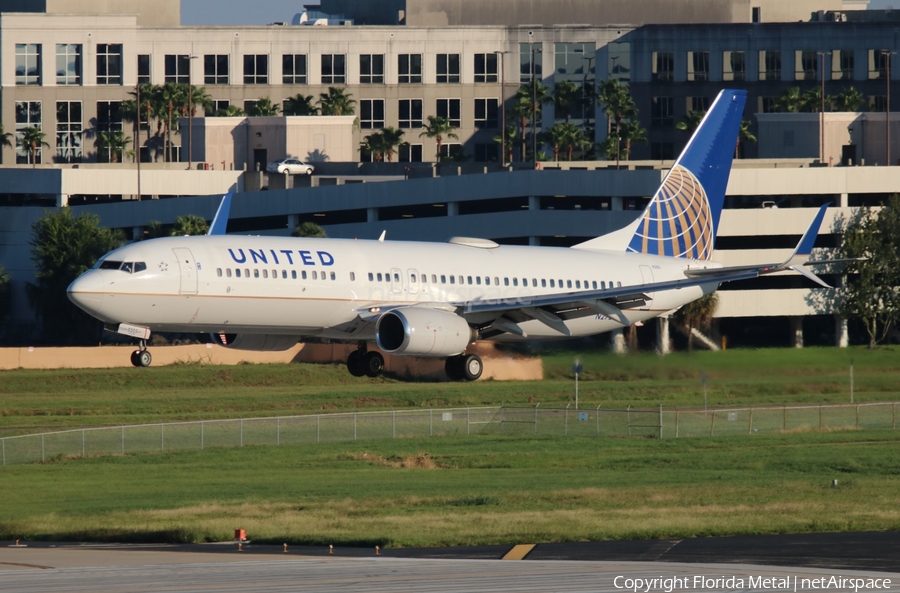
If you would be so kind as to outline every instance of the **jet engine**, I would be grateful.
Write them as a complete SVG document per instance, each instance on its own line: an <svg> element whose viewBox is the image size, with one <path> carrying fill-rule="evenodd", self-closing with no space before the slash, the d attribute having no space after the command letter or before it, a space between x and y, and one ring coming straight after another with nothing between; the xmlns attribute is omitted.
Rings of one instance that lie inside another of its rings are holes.
<svg viewBox="0 0 900 593"><path fill-rule="evenodd" d="M447 311L422 307L408 307L389 311L381 315L376 325L376 340L380 349L391 354L430 357L449 357L463 352L467 346L475 340L475 333L463 317Z"/></svg>
<svg viewBox="0 0 900 593"><path fill-rule="evenodd" d="M251 351L284 351L290 349L298 343L300 338L299 336L276 335L262 334L230 334L222 333L216 334L214 333L209 335L213 341L221 346L231 349Z"/></svg>

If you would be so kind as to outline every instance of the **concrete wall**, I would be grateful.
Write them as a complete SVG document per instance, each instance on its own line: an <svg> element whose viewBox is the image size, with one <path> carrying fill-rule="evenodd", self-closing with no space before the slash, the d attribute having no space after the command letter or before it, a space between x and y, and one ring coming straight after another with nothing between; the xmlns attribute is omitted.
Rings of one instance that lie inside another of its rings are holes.
<svg viewBox="0 0 900 593"><path fill-rule="evenodd" d="M180 16L181 0L153 0L149 2L145 0L0 0L0 12L33 12L68 15L137 15L138 26L180 26Z"/></svg>

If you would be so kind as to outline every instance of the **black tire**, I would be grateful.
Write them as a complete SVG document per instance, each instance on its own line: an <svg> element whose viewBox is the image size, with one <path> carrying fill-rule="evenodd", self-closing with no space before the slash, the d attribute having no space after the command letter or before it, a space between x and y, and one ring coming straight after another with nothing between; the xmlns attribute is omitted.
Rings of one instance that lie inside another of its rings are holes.
<svg viewBox="0 0 900 593"><path fill-rule="evenodd" d="M384 366L384 359L381 353L376 351L370 351L365 354L364 361L364 371L367 376L373 378L379 376L383 372Z"/></svg>
<svg viewBox="0 0 900 593"><path fill-rule="evenodd" d="M479 356L474 354L469 355L465 355L461 357L461 370L462 378L467 381L476 381L482 375L483 369L483 363Z"/></svg>
<svg viewBox="0 0 900 593"><path fill-rule="evenodd" d="M364 361L362 352L358 350L354 350L348 357L347 362L347 367L350 374L355 377L361 377L366 374L363 365Z"/></svg>
<svg viewBox="0 0 900 593"><path fill-rule="evenodd" d="M136 367L140 367L141 366L139 360L140 350L136 350L131 353L130 359L132 365Z"/></svg>
<svg viewBox="0 0 900 593"><path fill-rule="evenodd" d="M445 366L445 371L448 377L452 381L458 381L462 380L462 367L460 363L461 357L459 356L454 356L446 359Z"/></svg>
<svg viewBox="0 0 900 593"><path fill-rule="evenodd" d="M309 176L311 176L313 174L313 170L311 169L307 169L306 171L306 175Z"/></svg>
<svg viewBox="0 0 900 593"><path fill-rule="evenodd" d="M149 367L152 362L152 357L151 353L147 350L143 350L138 353L137 359L141 367Z"/></svg>

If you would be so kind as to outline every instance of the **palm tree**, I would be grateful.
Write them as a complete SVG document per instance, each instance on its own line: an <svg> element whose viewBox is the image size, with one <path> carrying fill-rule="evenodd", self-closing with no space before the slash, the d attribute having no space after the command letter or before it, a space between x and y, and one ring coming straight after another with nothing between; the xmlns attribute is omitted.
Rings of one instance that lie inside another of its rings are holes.
<svg viewBox="0 0 900 593"><path fill-rule="evenodd" d="M531 111L531 99L517 93L509 109L510 117L514 120L518 121L520 131L519 136L519 140L521 147L521 153L520 158L522 162L526 162L526 145L525 141L529 115Z"/></svg>
<svg viewBox="0 0 900 593"><path fill-rule="evenodd" d="M98 157L104 153L109 160L106 162L115 163L120 162L120 157L131 141L132 143L132 138L125 135L123 131L115 131L113 132L99 131L95 143L98 150Z"/></svg>
<svg viewBox="0 0 900 593"><path fill-rule="evenodd" d="M454 132L452 127L448 118L437 116L428 116L424 131L420 133L420 137L424 136L436 139L436 158L437 162L441 162L441 149L444 136L445 137L454 139L458 139L458 135Z"/></svg>
<svg viewBox="0 0 900 593"><path fill-rule="evenodd" d="M688 132L692 134L699 126L706 114L706 111L697 111L691 110L681 120L676 123L676 129Z"/></svg>
<svg viewBox="0 0 900 593"><path fill-rule="evenodd" d="M864 100L864 96L853 87L846 87L833 99L833 107L835 111L842 112L855 112Z"/></svg>
<svg viewBox="0 0 900 593"><path fill-rule="evenodd" d="M330 115L335 116L350 115L354 115L355 111L353 105L357 102L348 94L344 88L329 87L327 93L320 93L320 97L317 103L319 107L321 115Z"/></svg>
<svg viewBox="0 0 900 593"><path fill-rule="evenodd" d="M29 161L34 167L36 164L36 160L38 152L43 145L49 148L49 144L44 141L46 134L41 131L39 127L29 127L21 130L21 135L19 139L19 145L27 151Z"/></svg>
<svg viewBox="0 0 900 593"><path fill-rule="evenodd" d="M211 111L214 104L211 96L206 91L205 87L201 87L189 85L185 85L185 95L191 110L191 116L196 118L197 114L196 108L198 105L203 108L204 113Z"/></svg>
<svg viewBox="0 0 900 593"><path fill-rule="evenodd" d="M161 238L159 237L169 236L169 233L160 221L152 220L147 225L144 232L144 238L148 239Z"/></svg>
<svg viewBox="0 0 900 593"><path fill-rule="evenodd" d="M515 145L519 140L517 136L518 132L516 125L506 125L505 131L505 135L498 134L493 137L493 141L499 144L506 143L501 148L506 155L505 162L511 163L513 159L513 150Z"/></svg>
<svg viewBox="0 0 900 593"><path fill-rule="evenodd" d="M513 106L521 119L522 137L524 139L528 121L531 121L535 129L535 134L537 134L538 117L542 112L543 105L550 101L547 87L538 80L533 80L525 84L521 85L517 91ZM523 147L523 160L525 160L524 155L524 144Z"/></svg>
<svg viewBox="0 0 900 593"><path fill-rule="evenodd" d="M228 105L226 108L217 110L213 115L216 117L243 117L247 115L242 109L235 105Z"/></svg>
<svg viewBox="0 0 900 593"><path fill-rule="evenodd" d="M249 116L264 117L270 117L279 115L280 108L277 104L273 104L270 98L266 97L262 97L253 102L248 108L247 113Z"/></svg>
<svg viewBox="0 0 900 593"><path fill-rule="evenodd" d="M567 124L559 123L545 130L542 136L544 142L551 145L553 152L553 161L559 161L559 155L560 149L567 141L569 130L566 128Z"/></svg>
<svg viewBox="0 0 900 593"><path fill-rule="evenodd" d="M556 118L560 120L561 114L564 115L565 122L569 123L570 118L573 107L582 98L582 90L574 82L564 80L555 84L552 93L552 101L554 105Z"/></svg>
<svg viewBox="0 0 900 593"><path fill-rule="evenodd" d="M386 148L387 162L392 162L392 158L395 146L399 147L409 144L402 140L404 133L404 131L389 126L382 129L380 132L384 139L383 142Z"/></svg>
<svg viewBox="0 0 900 593"><path fill-rule="evenodd" d="M0 146L11 147L12 145L11 139L12 135L11 133L6 133L1 122L0 125Z"/></svg>
<svg viewBox="0 0 900 593"><path fill-rule="evenodd" d="M718 296L715 291L702 297L683 306L675 313L674 320L686 329L688 336L688 350L692 353L693 345L693 332L694 328L703 328L709 326L717 309L718 303Z"/></svg>
<svg viewBox="0 0 900 593"><path fill-rule="evenodd" d="M170 233L171 236L204 235L208 232L209 226L205 219L197 215L191 214L176 217L175 223Z"/></svg>
<svg viewBox="0 0 900 593"><path fill-rule="evenodd" d="M752 124L750 120L742 120L737 140L736 139L735 158L739 158L741 142L745 140L749 142L756 143L758 138L750 131L750 127Z"/></svg>
<svg viewBox="0 0 900 593"><path fill-rule="evenodd" d="M298 94L285 101L283 112L285 116L313 116L318 114L318 110L313 103L314 99L312 95L305 96L301 94Z"/></svg>
<svg viewBox="0 0 900 593"><path fill-rule="evenodd" d="M167 163L172 160L171 149L172 145L171 140L171 132L178 122L174 120L174 114L181 104L185 97L182 96L181 85L171 83L167 83L160 88L159 97L160 105L165 114L165 142L164 159Z"/></svg>
<svg viewBox="0 0 900 593"><path fill-rule="evenodd" d="M620 159L620 150L622 135L621 129L623 121L636 118L639 113L627 86L614 79L609 79L602 85L598 98L608 118L608 135L613 133L613 125L614 123L615 137L619 140L615 143L616 151L616 162L618 167Z"/></svg>
<svg viewBox="0 0 900 593"><path fill-rule="evenodd" d="M295 237L324 238L328 237L325 230L320 226L313 222L305 222L296 226L291 235Z"/></svg>
<svg viewBox="0 0 900 593"><path fill-rule="evenodd" d="M778 98L777 103L778 106L788 112L796 113L802 111L803 101L801 92L799 87L790 87Z"/></svg>
<svg viewBox="0 0 900 593"><path fill-rule="evenodd" d="M636 119L632 119L623 123L621 127L622 140L624 141L624 150L622 150L622 158L629 161L633 144L638 143L645 143L648 141L645 130Z"/></svg>
<svg viewBox="0 0 900 593"><path fill-rule="evenodd" d="M384 156L388 150L387 142L385 137L380 130L364 137L363 141L360 144L360 150L369 153L372 157L374 162L378 163L384 161Z"/></svg>

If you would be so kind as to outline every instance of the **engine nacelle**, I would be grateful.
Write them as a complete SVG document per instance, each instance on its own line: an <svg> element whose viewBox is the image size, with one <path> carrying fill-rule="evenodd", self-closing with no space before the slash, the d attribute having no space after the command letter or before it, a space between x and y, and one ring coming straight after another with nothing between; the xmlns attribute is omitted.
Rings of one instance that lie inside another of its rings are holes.
<svg viewBox="0 0 900 593"><path fill-rule="evenodd" d="M475 338L475 333L461 316L445 311L420 307L410 307L392 310L382 314L376 325L376 340L380 349L390 354L430 357L446 357L460 354Z"/></svg>
<svg viewBox="0 0 900 593"><path fill-rule="evenodd" d="M252 351L283 351L288 350L296 345L301 340L299 336L274 335L260 334L210 334L210 336L215 343L229 349Z"/></svg>

